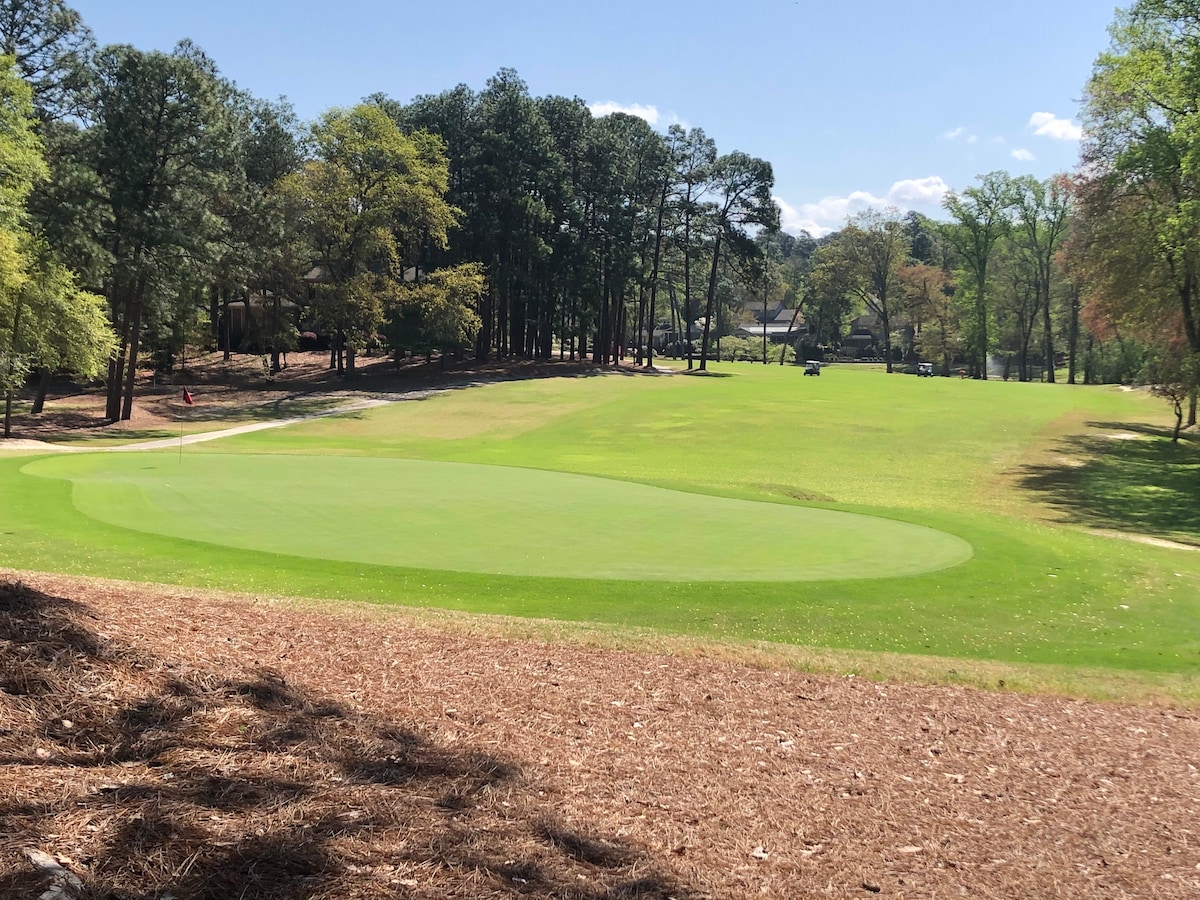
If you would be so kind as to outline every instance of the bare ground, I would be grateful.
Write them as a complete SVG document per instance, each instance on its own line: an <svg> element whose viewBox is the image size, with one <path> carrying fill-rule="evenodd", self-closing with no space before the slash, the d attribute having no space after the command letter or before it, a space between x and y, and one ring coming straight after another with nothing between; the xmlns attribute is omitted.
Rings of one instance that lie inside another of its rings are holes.
<svg viewBox="0 0 1200 900"><path fill-rule="evenodd" d="M476 362L472 360L406 359L399 366L385 357L359 357L355 378L345 378L329 368L328 352L310 351L288 354L288 366L276 375L268 375L262 357L240 354L225 362L221 353L206 353L192 357L186 370L164 377L147 370L140 373L129 420L111 422L105 418L104 392L99 386L79 387L66 382L54 386L41 415L16 415L11 440L0 439L0 449L27 449L32 441L57 441L71 437L135 437L138 433L173 432L181 423L222 422L241 417L261 419L302 414L316 403L346 402L473 381L537 377L546 375L655 374L626 362L612 368L570 360ZM182 399L185 387L192 394L195 406L189 408Z"/></svg>
<svg viewBox="0 0 1200 900"><path fill-rule="evenodd" d="M1200 894L1200 779L1195 764L1200 724L1189 710L897 684L760 669L732 663L453 633L378 610L300 608L271 600L77 578L9 573L0 585L0 897L33 897L57 882L66 898L384 897L713 898L830 896L989 897L1193 897Z"/></svg>

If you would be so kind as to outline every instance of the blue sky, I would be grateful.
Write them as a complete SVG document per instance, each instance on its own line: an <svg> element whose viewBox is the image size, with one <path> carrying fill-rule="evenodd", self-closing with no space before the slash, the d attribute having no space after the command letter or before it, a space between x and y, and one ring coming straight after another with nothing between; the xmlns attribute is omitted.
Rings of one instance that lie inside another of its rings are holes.
<svg viewBox="0 0 1200 900"><path fill-rule="evenodd" d="M517 69L534 95L561 94L640 113L662 130L674 121L703 128L722 151L741 150L772 162L786 230L820 233L842 226L848 214L869 205L916 209L938 217L941 194L969 186L979 174L998 169L1042 178L1073 168L1078 154L1078 104L1096 56L1108 46L1107 30L1117 6L1088 0L925 0L918 4L872 0L738 0L734 2L651 0L574 4L567 0L529 0L404 3L397 0L198 0L68 0L103 43L127 43L143 49L168 50L186 36L202 47L237 85L264 99L286 96L304 119L380 91L402 102L464 83L478 90L501 66Z"/></svg>

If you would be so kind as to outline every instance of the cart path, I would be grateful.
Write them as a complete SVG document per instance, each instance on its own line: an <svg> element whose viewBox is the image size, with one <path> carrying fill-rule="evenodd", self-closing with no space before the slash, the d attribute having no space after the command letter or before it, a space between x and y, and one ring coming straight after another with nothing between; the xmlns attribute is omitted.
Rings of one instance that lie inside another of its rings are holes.
<svg viewBox="0 0 1200 900"><path fill-rule="evenodd" d="M70 446L34 439L16 439L0 440L0 452L28 450L59 452L125 452L170 449L183 445L199 443L262 430L287 426L309 420L329 417L404 401L421 400L452 390L482 382L471 381L433 388L386 394L378 397L354 400L329 409L294 417L252 423L211 431L201 432L107 447L90 447Z"/></svg>

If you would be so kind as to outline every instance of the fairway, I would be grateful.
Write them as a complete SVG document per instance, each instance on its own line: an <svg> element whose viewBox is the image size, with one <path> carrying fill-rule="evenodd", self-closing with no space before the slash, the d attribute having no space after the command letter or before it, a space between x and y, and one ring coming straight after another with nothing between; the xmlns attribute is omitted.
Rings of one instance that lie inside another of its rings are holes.
<svg viewBox="0 0 1200 900"><path fill-rule="evenodd" d="M25 466L26 474L70 480L74 507L95 520L140 531L231 547L319 559L486 574L663 581L805 581L914 575L963 563L973 552L965 540L933 529L879 517L774 503L729 499L607 479L511 467L382 458L244 455L178 455L166 452L129 455L100 453L43 459Z"/></svg>
<svg viewBox="0 0 1200 900"><path fill-rule="evenodd" d="M1173 444L1155 430L1164 415L1160 400L1120 389L914 378L836 366L809 380L796 367L718 365L718 376L532 378L472 384L389 404L168 451L0 456L0 564L20 569L69 572L287 596L424 607L681 635L716 641L752 641L866 654L882 668L886 654L928 657L934 669L963 671L953 658L1054 667L1054 679L1073 680L1072 672L1135 673L1140 682L1179 696L1200 692L1200 553L1111 538L1116 530L1200 544L1200 521L1194 514L1200 458L1192 441ZM1112 680L1089 675L1088 690Z"/></svg>

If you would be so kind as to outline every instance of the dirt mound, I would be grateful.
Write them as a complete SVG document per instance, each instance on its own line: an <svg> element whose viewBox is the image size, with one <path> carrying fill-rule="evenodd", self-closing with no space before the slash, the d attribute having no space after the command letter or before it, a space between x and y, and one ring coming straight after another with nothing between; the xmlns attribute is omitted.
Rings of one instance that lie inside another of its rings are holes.
<svg viewBox="0 0 1200 900"><path fill-rule="evenodd" d="M1200 726L1191 712L768 671L731 663L452 634L377 610L304 611L266 600L27 573L22 584L0 582L0 878L0 896L35 896L57 879L67 893L91 897L536 897L587 900L612 897L980 896L1191 897L1200 892L1200 846L1194 828L1200 781L1193 759Z"/></svg>

